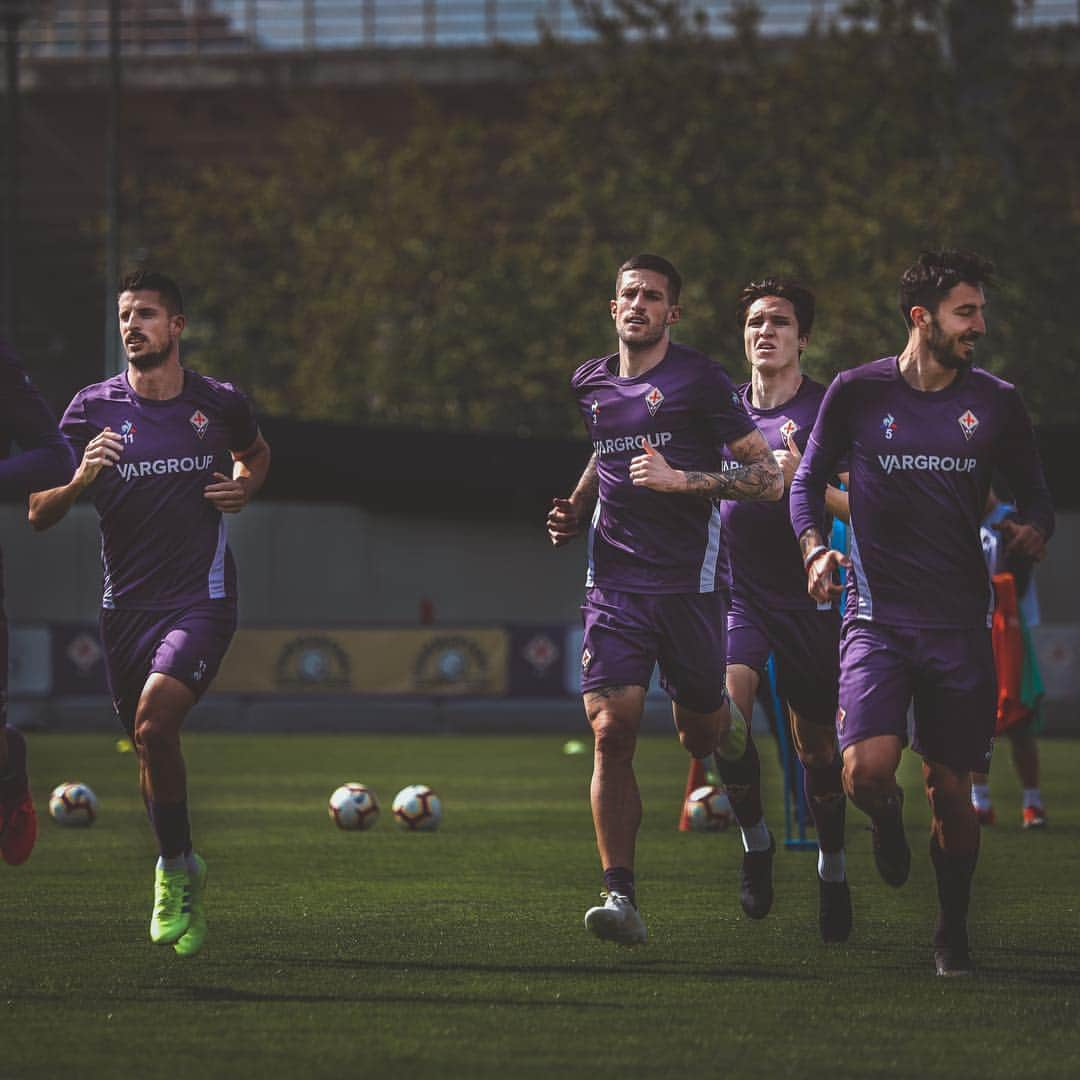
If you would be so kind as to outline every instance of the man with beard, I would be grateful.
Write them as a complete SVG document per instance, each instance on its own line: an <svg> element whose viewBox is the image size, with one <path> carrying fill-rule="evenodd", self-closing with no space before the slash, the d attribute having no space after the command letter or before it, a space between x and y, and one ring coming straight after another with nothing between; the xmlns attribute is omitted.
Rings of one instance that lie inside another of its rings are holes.
<svg viewBox="0 0 1080 1080"><path fill-rule="evenodd" d="M199 952L208 933L203 901L207 865L192 848L180 732L186 716L213 680L236 627L236 570L227 542L224 514L240 512L263 483L271 458L248 399L235 387L181 367L179 342L186 322L179 287L163 274L140 270L124 279L118 297L120 331L128 362L126 371L77 393L60 424L80 463L69 484L30 496L30 523L45 530L61 520L83 490L89 492L100 517L104 571L101 634L114 706L138 753L140 787L159 846L150 937L155 944L172 945L181 958Z"/></svg>
<svg viewBox="0 0 1080 1080"><path fill-rule="evenodd" d="M914 750L922 757L925 787L931 809L930 853L940 907L932 944L937 974L947 976L971 973L967 915L980 831L970 800L971 773L988 769L996 712L996 681L989 626L994 601L980 543L980 524L995 469L1002 471L1016 495L1018 514L1001 525L1001 538L1008 551L1040 559L1054 526L1054 514L1028 416L1015 387L972 365L975 344L986 332L984 286L992 284L993 266L977 255L954 250L923 253L901 278L900 307L910 334L903 352L839 374L826 394L791 489L791 520L800 544L811 597L821 602L840 593L833 574L839 565L848 566L837 721L847 795L871 820L875 861L882 879L896 888L907 880L911 858L902 823L903 793L894 779L906 739L908 705L914 703ZM845 455L850 473L851 558L825 545L823 526L826 483Z"/></svg>
<svg viewBox="0 0 1080 1080"><path fill-rule="evenodd" d="M774 842L761 813L759 760L744 717L726 695L724 672L729 575L717 499L779 499L784 491L781 471L726 374L707 356L670 340L670 327L680 319L680 276L670 261L645 253L620 266L610 310L619 341L618 353L586 361L573 375L572 385L595 452L571 497L555 500L547 521L550 540L558 546L577 534L591 515L582 660L584 706L595 739L591 803L607 901L585 913L585 927L601 939L624 945L644 944L648 932L637 909L634 866L635 843L642 810L632 759L653 667L659 665L662 685L672 699L675 725L685 749L697 759L716 755L724 782L741 793L736 807L744 837L741 902L750 917L763 918L771 905ZM721 451L726 445L733 459L726 470Z"/></svg>

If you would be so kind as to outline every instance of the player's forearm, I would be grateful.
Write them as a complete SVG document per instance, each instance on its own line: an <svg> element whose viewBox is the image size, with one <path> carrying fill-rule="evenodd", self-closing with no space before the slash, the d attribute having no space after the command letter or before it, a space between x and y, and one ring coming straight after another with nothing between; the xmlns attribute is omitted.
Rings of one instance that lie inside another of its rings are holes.
<svg viewBox="0 0 1080 1080"><path fill-rule="evenodd" d="M595 503L599 495L599 480L596 455L594 454L590 459L571 495L569 500L576 509L588 508Z"/></svg>
<svg viewBox="0 0 1080 1080"><path fill-rule="evenodd" d="M814 526L804 531L798 538L800 550L804 565L817 554L824 551L828 548L820 531Z"/></svg>
<svg viewBox="0 0 1080 1080"><path fill-rule="evenodd" d="M784 490L783 472L771 457L767 460L747 462L722 473L687 471L683 473L686 493L713 499L726 499L736 501L775 501L782 498Z"/></svg>
<svg viewBox="0 0 1080 1080"><path fill-rule="evenodd" d="M261 437L254 448L240 457L234 458L233 479L243 484L248 501L262 488L268 474L271 457L269 445Z"/></svg>
<svg viewBox="0 0 1080 1080"><path fill-rule="evenodd" d="M36 531L44 531L61 521L84 489L80 474L76 473L75 477L66 485L43 491L32 493L29 498L28 518L31 525Z"/></svg>

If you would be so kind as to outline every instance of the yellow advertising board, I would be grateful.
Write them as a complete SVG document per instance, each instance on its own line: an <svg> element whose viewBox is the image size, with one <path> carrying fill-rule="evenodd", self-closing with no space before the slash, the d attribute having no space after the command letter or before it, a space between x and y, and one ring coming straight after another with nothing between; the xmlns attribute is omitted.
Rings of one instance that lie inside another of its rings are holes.
<svg viewBox="0 0 1080 1080"><path fill-rule="evenodd" d="M428 696L492 696L507 693L508 640L506 631L500 628L477 629L442 627L406 629L239 629L213 685L216 692L263 694L349 693Z"/></svg>

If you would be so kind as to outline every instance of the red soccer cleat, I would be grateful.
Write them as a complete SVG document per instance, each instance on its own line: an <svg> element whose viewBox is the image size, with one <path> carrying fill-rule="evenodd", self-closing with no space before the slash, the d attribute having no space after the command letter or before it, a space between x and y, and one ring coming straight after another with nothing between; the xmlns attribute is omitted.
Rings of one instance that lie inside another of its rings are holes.
<svg viewBox="0 0 1080 1080"><path fill-rule="evenodd" d="M31 794L28 790L14 803L3 808L3 824L0 830L0 854L9 865L20 865L26 862L32 852L37 836L37 818Z"/></svg>
<svg viewBox="0 0 1080 1080"><path fill-rule="evenodd" d="M1023 814L1023 829L1040 828L1045 828L1047 825L1047 819L1044 811L1041 806L1024 807Z"/></svg>

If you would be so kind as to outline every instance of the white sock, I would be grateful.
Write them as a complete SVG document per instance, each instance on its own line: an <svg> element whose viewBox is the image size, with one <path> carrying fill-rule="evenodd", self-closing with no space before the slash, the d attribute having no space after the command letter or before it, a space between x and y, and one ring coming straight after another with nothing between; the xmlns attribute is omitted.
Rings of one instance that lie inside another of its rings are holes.
<svg viewBox="0 0 1080 1080"><path fill-rule="evenodd" d="M156 866L157 869L168 871L187 870L187 864L185 856L182 854L174 857L167 857L159 856Z"/></svg>
<svg viewBox="0 0 1080 1080"><path fill-rule="evenodd" d="M756 825L746 828L740 828L745 852L763 851L769 849L771 841L769 831L763 817Z"/></svg>
<svg viewBox="0 0 1080 1080"><path fill-rule="evenodd" d="M818 866L818 873L821 880L828 882L840 882L846 879L846 864L845 853L843 849L837 852L825 853L819 849Z"/></svg>
<svg viewBox="0 0 1080 1080"><path fill-rule="evenodd" d="M1034 788L1027 788L1023 789L1023 808L1038 807L1042 807L1040 789L1036 787Z"/></svg>
<svg viewBox="0 0 1080 1080"><path fill-rule="evenodd" d="M971 792L972 805L976 810L985 811L991 809L992 803L988 784L973 784Z"/></svg>

